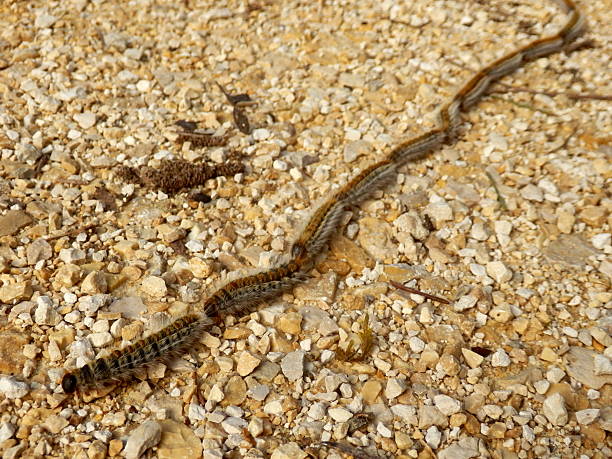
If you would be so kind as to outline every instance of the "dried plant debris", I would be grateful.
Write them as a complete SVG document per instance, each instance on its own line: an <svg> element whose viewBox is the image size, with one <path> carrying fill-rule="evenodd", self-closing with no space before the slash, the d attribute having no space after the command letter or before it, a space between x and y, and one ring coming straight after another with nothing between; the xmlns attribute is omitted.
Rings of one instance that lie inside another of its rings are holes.
<svg viewBox="0 0 612 459"><path fill-rule="evenodd" d="M101 186L102 187L97 188L94 194L93 193L93 198L99 201L105 211L109 210L114 211L117 209L116 200L115 202L116 196L112 193L105 187Z"/></svg>
<svg viewBox="0 0 612 459"><path fill-rule="evenodd" d="M358 335L358 340L357 347L352 340L348 342L346 349L338 348L337 353L338 358L343 361L360 361L365 359L370 353L374 343L374 335L369 323L369 316L366 312L360 322L361 329Z"/></svg>
<svg viewBox="0 0 612 459"><path fill-rule="evenodd" d="M427 293L420 290L409 287L402 284L394 281L388 282L394 287L402 291L407 292L411 294L416 294L424 297L433 301L439 302L443 304L450 304L450 301L440 297L433 295Z"/></svg>
<svg viewBox="0 0 612 459"><path fill-rule="evenodd" d="M196 191L190 192L188 196L188 200L191 205L192 202L197 204L202 203L206 204L212 200L211 196L201 191L197 190Z"/></svg>
<svg viewBox="0 0 612 459"><path fill-rule="evenodd" d="M217 84L226 97L230 104L234 105L233 114L234 122L240 131L246 134L250 134L250 124L247 116L244 110L246 106L256 105L256 102L251 99L249 95L244 93L233 95L227 92L221 84L217 83Z"/></svg>
<svg viewBox="0 0 612 459"><path fill-rule="evenodd" d="M250 134L251 129L249 121L247 116L242 107L235 106L233 111L233 115L234 121L239 130L245 134Z"/></svg>
<svg viewBox="0 0 612 459"><path fill-rule="evenodd" d="M219 87L226 97L229 103L234 106L244 106L256 104L251 98L248 94L244 93L233 95L227 92L224 87L217 82L218 87Z"/></svg>
<svg viewBox="0 0 612 459"><path fill-rule="evenodd" d="M191 132L195 130L197 127L197 123L193 121L183 120L179 120L175 122L175 125L179 126L181 128L185 131Z"/></svg>
<svg viewBox="0 0 612 459"><path fill-rule="evenodd" d="M123 166L118 168L117 175L123 180L128 182L137 183L145 187L153 189L158 189L166 193L170 193L177 192L185 188L192 188L203 184L207 180L219 176L232 176L243 171L244 167L242 163L234 161L219 165L196 164L183 160L163 160L158 168L155 168L146 166L138 168Z"/></svg>
<svg viewBox="0 0 612 459"><path fill-rule="evenodd" d="M177 142L182 143L186 142L190 142L192 146L199 147L213 147L222 146L226 145L228 139L227 136L216 136L211 133L197 132L185 131L183 132L177 132L178 135Z"/></svg>
<svg viewBox="0 0 612 459"><path fill-rule="evenodd" d="M212 147L223 146L227 144L228 137L224 135L220 136L215 136L213 132L206 132L196 131L197 127L197 123L193 121L179 120L175 124L183 130L175 132L178 134L177 141L179 143L190 142L192 146L199 147Z"/></svg>

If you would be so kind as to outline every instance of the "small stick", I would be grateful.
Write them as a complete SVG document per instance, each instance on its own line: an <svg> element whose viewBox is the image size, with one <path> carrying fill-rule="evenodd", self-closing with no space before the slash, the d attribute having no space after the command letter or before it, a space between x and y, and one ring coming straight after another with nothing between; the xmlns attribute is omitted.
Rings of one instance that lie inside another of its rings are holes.
<svg viewBox="0 0 612 459"><path fill-rule="evenodd" d="M440 297L432 295L410 287L408 287L400 283L391 280L389 282L392 286L396 288L410 293L417 294L433 301L436 301L445 304L450 304L450 301Z"/></svg>
<svg viewBox="0 0 612 459"><path fill-rule="evenodd" d="M74 229L63 231L60 234L50 235L45 238L47 241L56 239L68 236L72 236L80 234L82 232L86 231L99 225L99 221L94 223L90 223Z"/></svg>
<svg viewBox="0 0 612 459"><path fill-rule="evenodd" d="M489 97L507 102L517 106L518 107L528 109L534 111L538 111L547 115L555 117L558 115L550 111L528 104L516 102L516 101L492 94L489 94Z"/></svg>
<svg viewBox="0 0 612 459"><path fill-rule="evenodd" d="M503 210L508 210L507 205L504 198L499 189L492 175L487 171L485 171L485 172L491 183L497 195L498 201L500 205Z"/></svg>

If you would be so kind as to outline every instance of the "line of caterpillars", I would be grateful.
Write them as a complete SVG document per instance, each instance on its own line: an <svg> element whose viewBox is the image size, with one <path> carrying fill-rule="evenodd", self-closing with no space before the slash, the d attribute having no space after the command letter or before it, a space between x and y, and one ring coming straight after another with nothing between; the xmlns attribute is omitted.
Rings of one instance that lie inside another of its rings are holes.
<svg viewBox="0 0 612 459"><path fill-rule="evenodd" d="M572 0L560 0L568 16L568 20L559 32L554 35L536 40L525 46L516 50L488 65L470 78L440 110L437 127L397 146L380 161L367 168L351 180L316 210L300 236L290 250L291 261L265 272L244 277L228 283L204 301L201 314L192 314L179 319L162 330L123 349L115 351L65 375L61 383L64 392L71 393L77 390L83 391L116 380L124 380L140 368L155 362L167 362L173 358L183 354L195 344L214 320L230 314L241 315L253 307L286 291L307 278L316 258L338 229L345 209L362 201L374 191L392 181L399 167L411 161L418 160L443 144L454 139L456 129L460 121L460 112L468 109L483 96L492 82L515 71L522 65L537 58L561 51L585 30L584 18Z"/></svg>

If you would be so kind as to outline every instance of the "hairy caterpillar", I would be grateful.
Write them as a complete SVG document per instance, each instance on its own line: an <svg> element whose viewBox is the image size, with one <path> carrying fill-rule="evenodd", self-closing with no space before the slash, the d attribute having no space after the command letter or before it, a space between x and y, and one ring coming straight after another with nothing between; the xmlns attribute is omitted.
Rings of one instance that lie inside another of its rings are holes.
<svg viewBox="0 0 612 459"><path fill-rule="evenodd" d="M121 350L114 351L110 356L100 358L82 368L66 374L62 381L63 390L68 393L98 385L110 380L122 379L130 375L138 368L157 361L165 361L183 353L198 340L210 322L206 317L221 317L227 314L240 314L262 301L270 299L305 279L315 259L337 230L345 209L364 200L372 191L385 185L393 178L398 167L408 162L422 158L446 142L453 140L455 130L460 121L460 112L473 106L485 93L494 81L516 70L523 64L546 55L560 51L582 33L586 22L572 0L560 0L569 18L557 34L536 40L487 65L470 78L440 110L436 127L399 145L378 162L368 167L350 181L317 209L290 250L291 261L268 271L234 280L218 290L203 303L203 314L187 316L176 321L162 330Z"/></svg>

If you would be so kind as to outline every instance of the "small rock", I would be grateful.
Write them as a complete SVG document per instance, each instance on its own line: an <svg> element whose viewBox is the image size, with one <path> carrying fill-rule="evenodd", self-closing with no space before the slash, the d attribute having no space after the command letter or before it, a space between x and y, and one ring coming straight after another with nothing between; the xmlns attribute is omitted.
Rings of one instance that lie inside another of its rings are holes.
<svg viewBox="0 0 612 459"><path fill-rule="evenodd" d="M92 295L88 295L80 297L78 303L78 309L86 315L88 316L92 316L101 308L107 305L111 298L109 294L96 294Z"/></svg>
<svg viewBox="0 0 612 459"><path fill-rule="evenodd" d="M504 283L508 281L512 278L512 271L508 268L500 261L494 261L487 263L486 268L488 275L494 279L498 283Z"/></svg>
<svg viewBox="0 0 612 459"><path fill-rule="evenodd" d="M288 379L290 381L296 381L303 376L305 352L300 350L288 353L281 361L281 369L283 373Z"/></svg>
<svg viewBox="0 0 612 459"><path fill-rule="evenodd" d="M97 271L93 271L86 276L81 285L81 291L88 294L107 293L108 289L107 281L105 276L103 272Z"/></svg>
<svg viewBox="0 0 612 459"><path fill-rule="evenodd" d="M127 459L137 459L148 449L158 444L161 438L162 429L159 423L155 421L150 420L145 422L131 432L126 443L124 454Z"/></svg>
<svg viewBox="0 0 612 459"><path fill-rule="evenodd" d="M270 457L270 459L304 459L308 457L308 454L301 449L298 444L294 442L291 442L277 447Z"/></svg>
<svg viewBox="0 0 612 459"><path fill-rule="evenodd" d="M533 385L536 390L536 392L542 395L546 394L550 386L550 382L546 380L538 380L540 381L536 381Z"/></svg>
<svg viewBox="0 0 612 459"><path fill-rule="evenodd" d="M128 296L115 300L109 307L110 312L120 313L124 317L128 319L136 319L142 316L142 314L147 310L145 305L140 297Z"/></svg>
<svg viewBox="0 0 612 459"><path fill-rule="evenodd" d="M543 348L541 353L540 356L541 359L550 362L556 362L558 358L558 355L550 348L546 346L546 347Z"/></svg>
<svg viewBox="0 0 612 459"><path fill-rule="evenodd" d="M385 396L389 399L393 399L401 395L408 387L408 386L405 380L397 378L393 378L388 380L387 385L385 391Z"/></svg>
<svg viewBox="0 0 612 459"><path fill-rule="evenodd" d="M380 382L373 380L368 380L363 386L361 390L361 394L365 402L370 403L370 404L375 403L375 401L379 395L382 389L382 386Z"/></svg>
<svg viewBox="0 0 612 459"><path fill-rule="evenodd" d="M542 190L538 187L532 184L529 184L522 188L520 192L522 197L527 200L539 202L542 202L544 198Z"/></svg>
<svg viewBox="0 0 612 459"><path fill-rule="evenodd" d="M185 230L181 228L165 223L157 227L158 237L162 240L167 243L171 243L181 239L186 235Z"/></svg>
<svg viewBox="0 0 612 459"><path fill-rule="evenodd" d="M194 431L183 423L168 419L159 422L158 426L161 426L161 440L157 439L155 443L159 442L156 456L160 459L174 459L178 458L185 459L194 459L202 457L202 441L195 435ZM126 459L128 458L126 453Z"/></svg>
<svg viewBox="0 0 612 459"><path fill-rule="evenodd" d="M462 351L463 356L466 362L470 367L471 368L476 368L480 366L484 360L484 359L485 358L469 349L463 348Z"/></svg>
<svg viewBox="0 0 612 459"><path fill-rule="evenodd" d="M357 140L346 143L344 150L344 160L346 163L350 163L356 160L360 156L369 156L372 150L372 146L369 142L362 140Z"/></svg>
<svg viewBox="0 0 612 459"><path fill-rule="evenodd" d="M239 417L229 416L222 421L221 425L227 434L232 435L241 434L242 432L248 425L247 421Z"/></svg>
<svg viewBox="0 0 612 459"><path fill-rule="evenodd" d="M42 260L47 260L51 258L52 254L52 248L48 242L44 239L37 239L29 244L26 251L27 260L29 265L34 265Z"/></svg>
<svg viewBox="0 0 612 459"><path fill-rule="evenodd" d="M302 315L296 312L289 312L279 316L276 323L276 327L281 331L293 335L298 335L301 331Z"/></svg>
<svg viewBox="0 0 612 459"><path fill-rule="evenodd" d="M454 443L442 450L437 455L438 459L467 459L476 458L481 455L478 447L478 443L473 445L467 444L466 440L478 440L474 438L466 438L461 440L457 443Z"/></svg>
<svg viewBox="0 0 612 459"><path fill-rule="evenodd" d="M84 261L86 257L85 252L79 249L73 248L69 248L67 249L61 249L59 254L59 258L67 264L78 263Z"/></svg>
<svg viewBox="0 0 612 459"><path fill-rule="evenodd" d="M279 416L283 414L284 412L283 406L281 400L274 400L264 405L264 413Z"/></svg>
<svg viewBox="0 0 612 459"><path fill-rule="evenodd" d="M563 211L559 211L557 221L557 226L560 232L567 234L571 233L575 222L575 216L569 213Z"/></svg>
<svg viewBox="0 0 612 459"><path fill-rule="evenodd" d="M565 406L565 402L563 397L560 393L556 393L546 398L543 404L543 412L546 417L552 424L560 426L567 424L569 418L567 410Z"/></svg>
<svg viewBox="0 0 612 459"><path fill-rule="evenodd" d="M16 399L24 397L29 391L29 387L27 383L16 380L13 376L0 376L0 391L6 398L11 399Z"/></svg>
<svg viewBox="0 0 612 459"><path fill-rule="evenodd" d="M257 384L249 389L248 393L250 397L257 401L263 401L267 397L270 392L270 390L268 386L264 384Z"/></svg>
<svg viewBox="0 0 612 459"><path fill-rule="evenodd" d="M33 292L32 287L30 281L23 281L16 283L5 285L0 288L0 302L5 303L11 303L15 301L19 301L28 300L31 298Z"/></svg>
<svg viewBox="0 0 612 459"><path fill-rule="evenodd" d="M113 336L108 332L102 332L100 333L92 333L88 335L88 339L89 339L93 346L98 348L103 347L113 342Z"/></svg>
<svg viewBox="0 0 612 459"><path fill-rule="evenodd" d="M412 406L400 404L396 404L391 407L391 412L396 416L403 420L407 424L416 426L418 424L418 420L416 412L416 408Z"/></svg>
<svg viewBox="0 0 612 459"><path fill-rule="evenodd" d="M90 112L83 112L85 113L75 114L73 118L79 125L83 129L88 129L96 124L96 117L94 113Z"/></svg>
<svg viewBox="0 0 612 459"><path fill-rule="evenodd" d="M427 430L425 437L426 442L431 448L435 450L440 446L441 440L441 433L436 426L430 426Z"/></svg>
<svg viewBox="0 0 612 459"><path fill-rule="evenodd" d="M426 429L433 425L444 428L448 427L448 418L435 406L431 406L423 405L418 412L418 429Z"/></svg>
<svg viewBox="0 0 612 459"><path fill-rule="evenodd" d="M338 422L346 422L353 417L353 414L349 411L344 408L341 408L338 407L334 408L330 408L328 411L329 416L335 421Z"/></svg>
<svg viewBox="0 0 612 459"><path fill-rule="evenodd" d="M362 247L375 259L383 261L392 259L395 255L397 250L392 240L393 231L391 225L385 221L377 218L366 217L359 220L359 226L360 230L358 234L358 240Z"/></svg>
<svg viewBox="0 0 612 459"><path fill-rule="evenodd" d="M560 382L565 376L565 372L558 367L553 367L548 370L546 374L546 378L549 382L554 384Z"/></svg>
<svg viewBox="0 0 612 459"><path fill-rule="evenodd" d="M506 323L513 319L514 315L511 308L509 304L501 304L493 308L489 312L489 316L496 321L500 323Z"/></svg>
<svg viewBox="0 0 612 459"><path fill-rule="evenodd" d="M11 422L2 422L0 425L0 443L5 441L6 440L7 440L13 436L17 429L15 425L10 423Z"/></svg>
<svg viewBox="0 0 612 459"><path fill-rule="evenodd" d="M596 354L594 358L593 357L595 375L599 376L604 375L612 375L612 362L609 358L604 355Z"/></svg>
<svg viewBox="0 0 612 459"><path fill-rule="evenodd" d="M478 298L470 295L465 295L460 298L454 303L453 307L455 311L461 312L470 309L476 305Z"/></svg>
<svg viewBox="0 0 612 459"><path fill-rule="evenodd" d="M591 238L591 242L593 246L597 249L602 250L607 246L611 245L612 243L612 234L610 233L602 233L596 235Z"/></svg>
<svg viewBox="0 0 612 459"><path fill-rule="evenodd" d="M46 430L53 434L59 434L69 423L67 419L58 415L52 414L45 419L42 425Z"/></svg>
<svg viewBox="0 0 612 459"><path fill-rule="evenodd" d="M144 293L154 298L161 298L167 295L167 287L165 282L163 278L156 276L150 276L142 279L141 289Z"/></svg>
<svg viewBox="0 0 612 459"><path fill-rule="evenodd" d="M436 369L443 370L446 375L453 376L459 373L460 367L458 360L452 355L448 354L444 354L439 360L436 366Z"/></svg>
<svg viewBox="0 0 612 459"><path fill-rule="evenodd" d="M321 420L325 417L327 404L323 402L314 402L310 407L308 411L308 416L316 421Z"/></svg>
<svg viewBox="0 0 612 459"><path fill-rule="evenodd" d="M54 283L60 287L65 287L69 288L77 284L81 277L81 269L79 266L72 264L66 264L58 269L55 274Z"/></svg>
<svg viewBox="0 0 612 459"><path fill-rule="evenodd" d="M498 349L492 356L491 361L491 365L494 367L507 367L511 364L511 360L507 353L502 349Z"/></svg>
<svg viewBox="0 0 612 459"><path fill-rule="evenodd" d="M35 20L34 24L36 28L41 29L48 28L53 26L58 19L54 16L49 14L43 10L38 13Z"/></svg>
<svg viewBox="0 0 612 459"><path fill-rule="evenodd" d="M598 418L600 413L600 409L586 409L584 410L580 410L575 413L576 417L578 423L582 425L588 425L594 421Z"/></svg>
<svg viewBox="0 0 612 459"><path fill-rule="evenodd" d="M415 336L414 336L409 339L408 343L411 350L416 353L421 353L425 348L425 342L419 338Z"/></svg>
<svg viewBox="0 0 612 459"><path fill-rule="evenodd" d="M87 455L88 459L105 459L107 456L107 448L105 444L100 440L94 440L89 447L87 451Z"/></svg>
<svg viewBox="0 0 612 459"><path fill-rule="evenodd" d="M441 394L434 397L434 403L437 408L446 416L450 416L461 411L461 403L455 399L451 397L446 395Z"/></svg>
<svg viewBox="0 0 612 459"><path fill-rule="evenodd" d="M240 354L238 360L237 367L237 371L240 376L246 376L252 373L262 360L252 355L249 351L245 351Z"/></svg>
<svg viewBox="0 0 612 459"><path fill-rule="evenodd" d="M34 320L36 324L43 325L47 325L54 326L58 324L61 320L61 316L53 307L52 303L42 302L40 300L34 314Z"/></svg>
<svg viewBox="0 0 612 459"><path fill-rule="evenodd" d="M21 210L9 210L5 215L0 217L0 237L9 235L13 235L19 231L22 228L28 225L33 221L31 217L25 212Z"/></svg>
<svg viewBox="0 0 612 459"><path fill-rule="evenodd" d="M376 427L377 433L383 437L386 438L391 438L393 434L391 430L381 422L379 422Z"/></svg>
<svg viewBox="0 0 612 459"><path fill-rule="evenodd" d="M224 398L221 405L226 406L231 405L238 406L243 403L247 396L247 386L243 378L238 375L233 375L229 380L225 386L224 391Z"/></svg>
<svg viewBox="0 0 612 459"><path fill-rule="evenodd" d="M603 206L588 206L581 211L578 216L579 219L588 225L596 228L600 228L606 220L607 216L607 209Z"/></svg>
<svg viewBox="0 0 612 459"><path fill-rule="evenodd" d="M453 220L453 211L450 205L445 201L439 201L427 205L426 209L426 213L437 223Z"/></svg>

